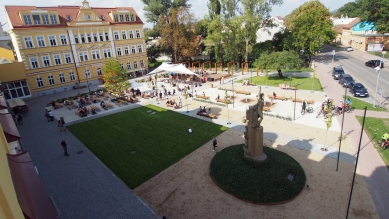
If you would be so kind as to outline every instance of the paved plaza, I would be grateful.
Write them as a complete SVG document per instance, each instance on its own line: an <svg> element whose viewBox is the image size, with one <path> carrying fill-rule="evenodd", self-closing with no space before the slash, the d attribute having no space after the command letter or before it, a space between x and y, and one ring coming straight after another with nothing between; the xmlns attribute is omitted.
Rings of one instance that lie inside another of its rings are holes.
<svg viewBox="0 0 389 219"><path fill-rule="evenodd" d="M39 172L41 179L48 194L53 197L60 218L160 218L159 212L155 212L146 202L136 195L102 163L76 138L69 132L60 132L56 122L47 122L44 116L45 105L55 99L77 95L77 90L70 91L35 98L25 101L29 105L30 111L24 120L24 125L18 126L21 135L24 149L30 152L32 158ZM341 116L334 117L332 125L327 132L323 117L316 118L317 111L326 93L337 101L341 96L337 90L333 89L328 72L332 69L327 60L318 60L316 64L318 75L326 92L314 92L303 90L297 90L296 94L299 99L313 100L315 113L300 115L301 106L298 102L295 109L294 103L289 100L275 100L269 114L292 119L291 121L266 115L263 121L265 140L300 149L320 156L336 158L339 145L338 139L341 128ZM226 107L207 102L203 102L190 98L186 100L181 96L183 107L174 111L226 126L231 128L239 133L243 133L244 127L242 119L248 106L256 102L258 88L254 86L243 86L238 83L234 83L234 89L242 89L250 91L251 95L236 94L233 106ZM379 215L382 219L389 215L389 211L384 203L388 203L389 191L382 190L389 182L389 172L376 150L368 139L367 135L363 134L363 148L359 162L359 170L366 183ZM350 164L354 163L360 132L360 125L356 120L354 114L360 114L360 111L345 115L344 138L342 142L340 159ZM114 104L113 108L106 111L101 111L96 115L89 115L85 118L81 118L75 114L75 109L70 110L63 108L52 110L56 118L64 117L68 125L77 123L141 106L152 104L172 110L166 106L164 102L140 98L139 102L120 107ZM240 75L236 74L236 77L226 80L224 85L213 81L213 89L209 83L195 89L199 95L203 92L213 100L219 95L224 98L225 92L218 88L231 89L233 84L228 80L250 78L250 74ZM266 95L275 92L280 96L294 97L295 92L274 87L262 86L262 92ZM200 105L211 109L218 118L213 120L195 115ZM67 141L70 157L64 157L59 143L63 137ZM379 116L388 117L387 113L368 112L368 116ZM148 90L147 84L140 89ZM177 99L181 94L169 98ZM329 151L321 151L324 146ZM253 102L246 103L245 98ZM82 94L88 91L84 88ZM90 90L97 90L96 86ZM165 84L168 90L170 85Z"/></svg>

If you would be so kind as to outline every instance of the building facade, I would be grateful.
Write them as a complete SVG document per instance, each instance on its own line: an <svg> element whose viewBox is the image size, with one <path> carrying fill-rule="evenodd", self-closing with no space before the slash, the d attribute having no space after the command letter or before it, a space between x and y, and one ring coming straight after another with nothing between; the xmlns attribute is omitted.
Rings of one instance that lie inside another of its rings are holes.
<svg viewBox="0 0 389 219"><path fill-rule="evenodd" d="M274 16L272 17L271 18L271 25L262 25L262 27L257 31L256 36L257 36L256 41L258 43L264 42L268 40L272 40L274 35L279 32L285 30L284 22L284 18L280 16Z"/></svg>
<svg viewBox="0 0 389 219"><path fill-rule="evenodd" d="M37 7L33 6L5 6L11 38L15 48L17 59L23 62L26 70L26 78L31 95L44 95L68 90L76 86L101 83L102 71L105 61L114 56L124 69L129 73L137 71L144 71L148 65L143 33L143 23L132 7L98 8L90 7L89 2L84 0L80 6Z"/></svg>

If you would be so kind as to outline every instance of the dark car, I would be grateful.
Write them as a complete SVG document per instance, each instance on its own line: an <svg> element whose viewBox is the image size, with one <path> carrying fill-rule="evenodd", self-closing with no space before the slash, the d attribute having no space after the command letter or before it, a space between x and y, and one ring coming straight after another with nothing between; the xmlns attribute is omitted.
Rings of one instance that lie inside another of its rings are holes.
<svg viewBox="0 0 389 219"><path fill-rule="evenodd" d="M384 62L383 62L380 60L370 60L366 62L365 61L365 66L371 67L374 68L378 66L379 66L380 62L381 64L381 68L384 68Z"/></svg>
<svg viewBox="0 0 389 219"><path fill-rule="evenodd" d="M342 74L344 75L340 75L339 78L339 83L342 84L343 87L349 87L350 84L355 82L354 81L354 80L351 75L347 74Z"/></svg>
<svg viewBox="0 0 389 219"><path fill-rule="evenodd" d="M342 67L338 66L339 67L334 67L332 73L333 78L336 80L338 80L340 75L345 74L345 73Z"/></svg>
<svg viewBox="0 0 389 219"><path fill-rule="evenodd" d="M359 83L351 83L349 87L350 91L354 96L355 97L367 97L368 95L367 89L365 88L363 84Z"/></svg>

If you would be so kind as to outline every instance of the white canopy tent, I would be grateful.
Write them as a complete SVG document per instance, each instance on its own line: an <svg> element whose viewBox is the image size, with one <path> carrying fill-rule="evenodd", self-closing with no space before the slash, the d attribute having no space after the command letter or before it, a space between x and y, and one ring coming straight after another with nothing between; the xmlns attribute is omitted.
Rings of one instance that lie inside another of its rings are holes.
<svg viewBox="0 0 389 219"><path fill-rule="evenodd" d="M159 66L159 67L147 74L148 75L152 75L166 73L172 72L176 74L182 74L193 75L198 76L198 75L187 68L184 65L180 64L170 64L164 63Z"/></svg>

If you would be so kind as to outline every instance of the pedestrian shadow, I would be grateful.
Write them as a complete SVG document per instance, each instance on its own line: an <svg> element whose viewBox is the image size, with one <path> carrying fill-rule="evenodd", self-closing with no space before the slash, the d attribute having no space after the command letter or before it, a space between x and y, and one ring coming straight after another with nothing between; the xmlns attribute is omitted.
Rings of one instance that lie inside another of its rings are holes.
<svg viewBox="0 0 389 219"><path fill-rule="evenodd" d="M313 138L309 139L301 139L303 140L298 139L292 140L285 144L284 146L291 146L299 149L304 150L310 151L313 147L311 143L309 143L315 139Z"/></svg>
<svg viewBox="0 0 389 219"><path fill-rule="evenodd" d="M356 158L352 155L342 152L340 152L339 156L339 160L340 160L352 163L356 161L355 160ZM326 156L336 159L337 159L338 156L338 152L332 152L326 155Z"/></svg>

